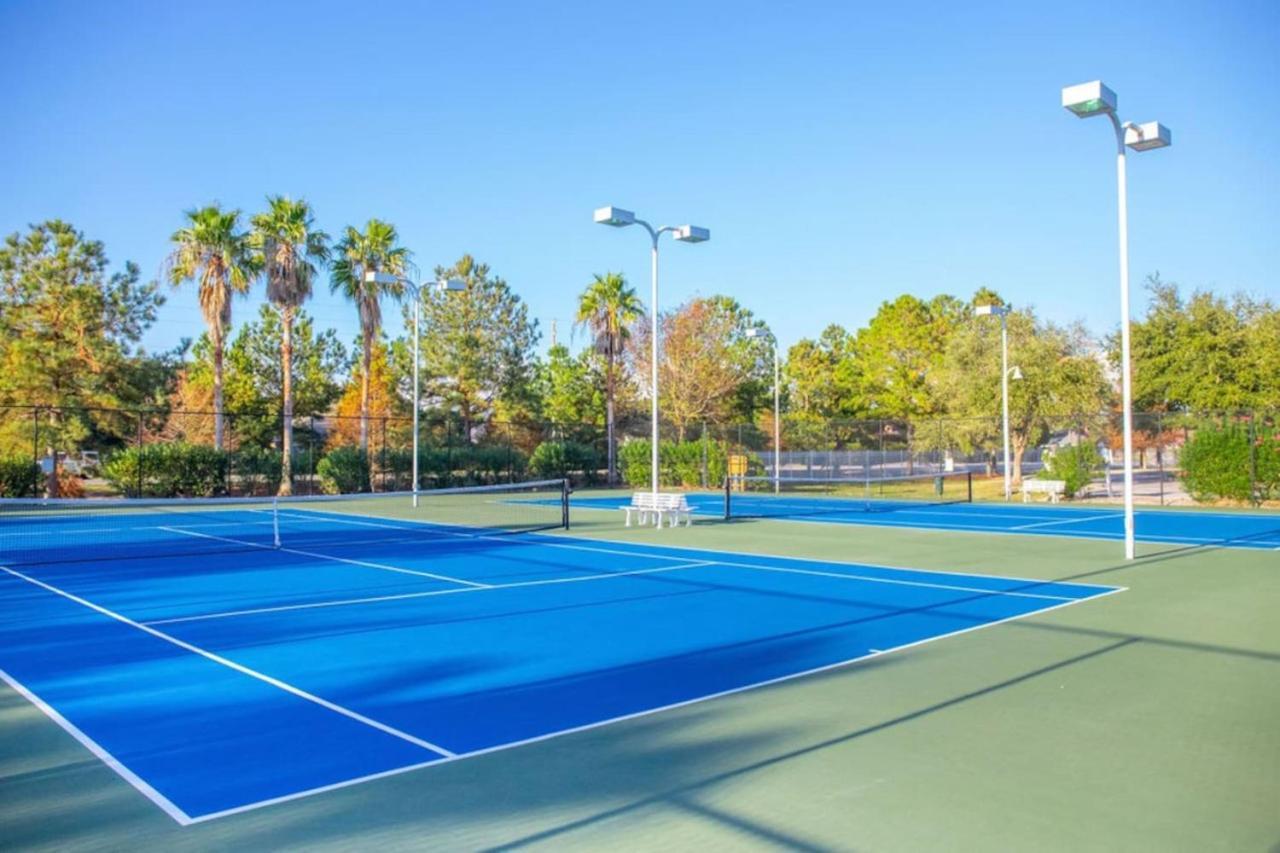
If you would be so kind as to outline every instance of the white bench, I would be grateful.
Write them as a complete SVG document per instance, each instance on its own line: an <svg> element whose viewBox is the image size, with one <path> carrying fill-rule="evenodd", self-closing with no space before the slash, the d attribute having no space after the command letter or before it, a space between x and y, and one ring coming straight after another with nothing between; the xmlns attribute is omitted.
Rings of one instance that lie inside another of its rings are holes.
<svg viewBox="0 0 1280 853"><path fill-rule="evenodd" d="M632 513L637 514L638 524L645 525L653 516L659 529L662 525L664 516L669 520L669 526L678 526L682 518L687 526L691 526L691 509L684 494L673 493L634 492L631 504L621 507L626 513L626 526L631 526Z"/></svg>
<svg viewBox="0 0 1280 853"><path fill-rule="evenodd" d="M1023 479L1022 484L1022 495L1024 504L1029 502L1032 495L1037 494L1047 495L1051 503L1058 503L1065 493L1065 481L1055 480Z"/></svg>

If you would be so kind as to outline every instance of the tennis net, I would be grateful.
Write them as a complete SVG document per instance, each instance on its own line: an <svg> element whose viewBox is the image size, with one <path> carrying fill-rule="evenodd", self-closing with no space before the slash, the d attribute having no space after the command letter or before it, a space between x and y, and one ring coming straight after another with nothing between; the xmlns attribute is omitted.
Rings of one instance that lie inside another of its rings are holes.
<svg viewBox="0 0 1280 853"><path fill-rule="evenodd" d="M726 483L724 502L724 518L806 517L823 515L894 511L925 506L973 502L972 479L970 472L943 473L870 479L809 479L750 476L730 478Z"/></svg>
<svg viewBox="0 0 1280 853"><path fill-rule="evenodd" d="M111 499L0 499L0 566L190 556L231 551L267 549L320 549L330 545L343 547L399 541L440 539L458 542L468 538L568 527L569 519L568 483L564 480L542 480L515 484L420 491L416 500L411 492L318 496L244 498Z"/></svg>

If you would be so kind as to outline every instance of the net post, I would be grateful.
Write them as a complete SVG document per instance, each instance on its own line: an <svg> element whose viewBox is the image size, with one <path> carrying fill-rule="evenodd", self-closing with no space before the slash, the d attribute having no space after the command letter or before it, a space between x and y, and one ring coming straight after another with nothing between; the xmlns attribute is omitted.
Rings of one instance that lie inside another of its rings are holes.
<svg viewBox="0 0 1280 853"><path fill-rule="evenodd" d="M569 478L564 478L561 487L562 528L566 530L570 529L570 495L571 491Z"/></svg>
<svg viewBox="0 0 1280 853"><path fill-rule="evenodd" d="M273 537L273 547L280 548L282 544L280 535L279 522L278 497L272 496L272 515Z"/></svg>
<svg viewBox="0 0 1280 853"><path fill-rule="evenodd" d="M972 471L967 470L965 473L966 478L967 502L972 503L973 501L973 478Z"/></svg>
<svg viewBox="0 0 1280 853"><path fill-rule="evenodd" d="M726 472L724 483L724 489L723 517L726 522L731 519L731 503L732 481L732 475Z"/></svg>

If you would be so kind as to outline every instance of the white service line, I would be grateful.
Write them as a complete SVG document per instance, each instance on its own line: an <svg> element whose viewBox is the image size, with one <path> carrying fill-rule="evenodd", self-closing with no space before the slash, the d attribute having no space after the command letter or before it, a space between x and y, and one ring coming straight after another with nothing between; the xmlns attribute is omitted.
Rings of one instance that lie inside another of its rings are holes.
<svg viewBox="0 0 1280 853"><path fill-rule="evenodd" d="M1086 516L1078 518L1064 519L1019 525L1008 528L1010 530L1021 530L1068 524L1082 523L1091 521L1115 519L1121 519L1124 515L1117 513L1110 513L1103 515Z"/></svg>
<svg viewBox="0 0 1280 853"><path fill-rule="evenodd" d="M253 542L173 527L163 527L164 531L220 541L271 551L276 551L375 569L430 578L476 588L486 588L490 585L444 575L383 564L294 549L282 546L276 547Z"/></svg>
<svg viewBox="0 0 1280 853"><path fill-rule="evenodd" d="M0 570L27 582L157 638L260 681L346 717L444 757L453 757L455 753L437 745L363 715L285 682L182 640L54 586L7 567L0 565Z"/></svg>
<svg viewBox="0 0 1280 853"><path fill-rule="evenodd" d="M142 624L157 625L192 622L270 613L365 604L507 589L602 580L631 576L669 572L717 564L712 561L699 561L663 567L600 574L488 585L482 588L460 588L388 595L237 610L149 621Z"/></svg>
<svg viewBox="0 0 1280 853"><path fill-rule="evenodd" d="M824 576L841 579L930 588L997 595L1066 601L1081 600L1074 597L1048 595L917 581L902 580L840 572L827 572L815 570L761 565L730 559L716 559L709 561L712 565L785 573ZM538 542L537 545L575 550L632 556L643 556L656 559L681 560L687 558L658 554L641 554L637 552L584 545L574 545L558 542ZM1038 584L1063 584L1093 588L1107 588L1070 582L1007 578L1000 578L1004 580L1015 580ZM912 570L883 567L888 569L905 572ZM712 552L710 553L730 555L734 552ZM798 560L802 558L784 558L790 560ZM839 563L826 563L833 566ZM807 562L825 562L808 560Z"/></svg>

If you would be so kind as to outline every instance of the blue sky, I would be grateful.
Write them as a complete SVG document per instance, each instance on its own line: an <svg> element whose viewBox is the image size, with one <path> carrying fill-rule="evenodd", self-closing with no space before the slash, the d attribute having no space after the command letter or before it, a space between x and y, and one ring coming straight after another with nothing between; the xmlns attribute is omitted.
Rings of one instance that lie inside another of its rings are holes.
<svg viewBox="0 0 1280 853"><path fill-rule="evenodd" d="M1174 147L1129 158L1131 257L1135 284L1153 271L1189 287L1280 297L1280 3L712 3L668 4L543 3L9 2L0 5L0 79L8 96L0 153L0 233L59 216L105 243L112 262L135 261L155 276L184 209L215 200L253 213L269 192L306 197L330 233L375 216L394 222L424 269L470 252L510 282L548 332L553 317L565 336L577 294L595 271L622 270L648 300L648 252L642 233L592 226L591 209L612 202L659 223L693 222L713 229L711 243L663 245L662 304L669 307L697 294L730 293L771 324L785 346L833 321L855 328L898 293L967 295L984 284L1058 322L1082 319L1101 334L1118 323L1114 149L1106 120L1077 121L1058 104L1061 86L1101 78L1117 92L1124 119L1161 121L1173 129ZM203 329L192 292L176 292L146 342L159 350ZM355 311L321 288L310 309L320 322L354 338ZM248 300L235 306L239 321L257 312Z"/></svg>

